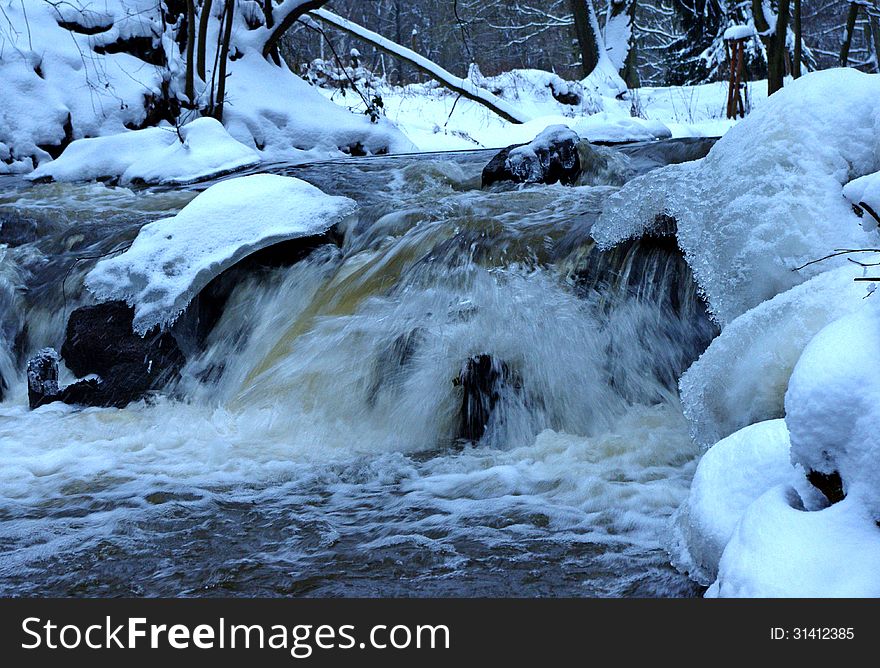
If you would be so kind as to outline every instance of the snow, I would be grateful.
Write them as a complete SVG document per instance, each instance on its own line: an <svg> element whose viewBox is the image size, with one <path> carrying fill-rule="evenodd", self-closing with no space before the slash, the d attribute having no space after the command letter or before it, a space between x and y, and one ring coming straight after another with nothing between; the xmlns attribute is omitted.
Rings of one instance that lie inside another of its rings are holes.
<svg viewBox="0 0 880 668"><path fill-rule="evenodd" d="M880 221L877 217L880 212L880 172L876 172L858 178L845 185L843 192L845 197L854 205L862 209L862 227L867 230L876 230Z"/></svg>
<svg viewBox="0 0 880 668"><path fill-rule="evenodd" d="M821 274L761 304L733 320L712 342L700 358L685 372L680 381L680 392L684 413L690 424L693 440L705 448L751 423L784 416L784 398L790 376L801 353L812 338L825 326L839 317L867 306L865 284L852 281L863 273L857 266L848 263L842 267ZM862 259L872 260L870 255Z"/></svg>
<svg viewBox="0 0 880 668"><path fill-rule="evenodd" d="M314 186L295 178L268 174L259 174L226 180L212 186L199 195L176 215L144 226L129 249L117 256L101 260L86 277L86 286L100 300L125 300L135 308L134 329L142 335L157 325L166 326L173 322L196 294L221 272L253 252L285 240L322 234L354 212L357 203L347 198L327 195Z"/></svg>
<svg viewBox="0 0 880 668"><path fill-rule="evenodd" d="M3 1L3 12L0 16L4 45L0 69L0 173L24 173L52 160L47 147L63 145L69 140L117 135L143 128L149 120L147 109L164 96L184 100L184 61L173 34L176 27L163 23L156 0L105 0L80 7L70 3L20 2ZM260 38L266 38L266 29L248 30L243 12L235 13L232 50L238 57L228 63L224 122L236 140L271 160L310 160L322 157L338 157L350 152L382 153L411 151L415 148L389 121L382 119L377 123L327 102L325 98L284 66L277 66L262 58ZM152 40L153 55L144 55L151 63L124 52L125 40L132 38ZM60 27L57 21L68 21L91 28L106 26L106 30L89 36ZM197 101L202 107L208 105L209 90L204 82L197 81ZM208 43L216 43L219 22L217 10L209 26ZM182 111L181 122L193 120L194 112ZM163 172L160 159L148 173ZM151 137L150 148L158 148L159 140ZM215 78L208 62L207 81Z"/></svg>
<svg viewBox="0 0 880 668"><path fill-rule="evenodd" d="M613 0L608 3L604 33L605 50L608 58L618 72L623 69L629 52L630 42L632 35L632 22L629 14L626 10L612 17L612 7L623 3L626 0Z"/></svg>
<svg viewBox="0 0 880 668"><path fill-rule="evenodd" d="M707 451L698 464L687 500L674 515L669 550L675 566L703 585L710 585L717 575L717 568L723 551L748 506L770 488L782 484L792 484L798 474L789 459L789 436L784 420L778 419L758 423L744 428L720 441Z"/></svg>
<svg viewBox="0 0 880 668"><path fill-rule="evenodd" d="M810 512L799 509L800 500L795 491L786 485L779 485L769 490L749 506L723 553L717 579L706 593L706 597L795 597L808 598L831 597L880 597L880 530L861 505L848 498L823 510Z"/></svg>
<svg viewBox="0 0 880 668"><path fill-rule="evenodd" d="M65 136L64 124L70 119L73 137L96 136L125 131L126 125L137 126L145 120L144 94L161 88L162 74L160 69L124 53L94 54L93 47L111 43L122 34L151 36L162 32L156 2L152 0L105 0L100 3L100 12L74 10L68 3L58 3L58 9L48 2L4 2L2 21L4 46L0 66L0 140L11 154L12 168L4 171L23 171L23 166L32 169L31 158L41 163L52 158L41 146L60 144ZM91 36L74 33L57 26L60 19L104 25L114 22L118 25L112 33Z"/></svg>
<svg viewBox="0 0 880 668"><path fill-rule="evenodd" d="M228 101L224 109L224 122L231 136L244 144L258 148L266 159L304 161L341 156L340 148L350 152L358 147L369 154L411 152L417 149L387 118L373 124L366 115L349 113L346 109L331 104L315 89L284 67L279 67L267 61L257 51L247 51L243 57L229 63Z"/></svg>
<svg viewBox="0 0 880 668"><path fill-rule="evenodd" d="M750 24L744 25L732 25L725 30L723 34L723 40L737 40L750 38L756 35L754 25Z"/></svg>
<svg viewBox="0 0 880 668"><path fill-rule="evenodd" d="M786 420L791 436L791 458L806 469L827 473L839 472L845 494L863 504L872 517L880 520L880 444L876 438L880 423L880 314L873 303L868 307L843 317L828 325L809 343L794 369L785 398Z"/></svg>
<svg viewBox="0 0 880 668"><path fill-rule="evenodd" d="M874 101L880 93L880 77L848 69L836 69L811 73L788 84L728 132L703 160L666 167L635 179L610 198L592 233L601 247L608 247L649 230L657 214L671 214L678 222L677 239L708 302L713 317L723 327L754 306L829 268L846 261L842 259L796 271L792 270L839 247L860 247L876 241L861 229L849 203L841 196L844 183L880 169L880 130Z"/></svg>
<svg viewBox="0 0 880 668"><path fill-rule="evenodd" d="M330 24L343 29L359 36L393 54L398 54L415 64L418 68L474 97L484 100L508 116L510 120L523 122L530 119L513 105L497 97L490 92L476 85L471 80L457 77L432 61L409 49L383 37L376 33L343 18L325 9L320 8L312 10L311 14Z"/></svg>
<svg viewBox="0 0 880 668"><path fill-rule="evenodd" d="M213 118L206 117L197 119L180 128L179 136L176 129L168 125L95 138L82 139L72 142L57 160L42 164L26 177L32 179L50 178L57 181L65 181L119 178L120 183L140 182L151 183L187 183L229 172L259 163L261 159L257 152L233 139L226 131L222 124Z"/></svg>

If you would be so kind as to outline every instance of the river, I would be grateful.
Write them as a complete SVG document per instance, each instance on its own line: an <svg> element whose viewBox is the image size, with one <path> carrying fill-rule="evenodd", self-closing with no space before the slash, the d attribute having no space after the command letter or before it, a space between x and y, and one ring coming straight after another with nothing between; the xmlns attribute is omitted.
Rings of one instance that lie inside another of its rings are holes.
<svg viewBox="0 0 880 668"><path fill-rule="evenodd" d="M260 170L292 175L360 202L359 220L345 229L342 245L321 247L295 266L262 270L237 283L216 326L169 393L122 408L73 408L58 403L28 411L24 362L42 346L60 347L68 314L89 300L81 282L96 258L124 245L144 223L175 213L207 185L127 189L96 184L37 184L0 176L0 214L36 220L39 239L0 252L0 371L8 386L0 408L0 596L694 596L701 590L671 567L662 546L669 516L686 495L698 455L678 401L676 379L715 335L686 264L667 239L599 253L588 236L606 198L630 177L664 163L705 154L709 140L667 141L607 150L609 165L572 188L559 185L480 190L479 173L493 152L345 159L307 165L268 165ZM485 433L476 444L457 440L462 391L456 382L469 358L487 354L507 375Z"/></svg>

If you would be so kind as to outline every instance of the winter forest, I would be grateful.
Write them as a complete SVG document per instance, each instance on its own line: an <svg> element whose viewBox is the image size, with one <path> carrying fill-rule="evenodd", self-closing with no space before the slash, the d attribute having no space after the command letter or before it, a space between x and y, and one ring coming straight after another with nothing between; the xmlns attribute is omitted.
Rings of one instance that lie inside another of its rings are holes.
<svg viewBox="0 0 880 668"><path fill-rule="evenodd" d="M613 597L804 598L880 597L880 278L880 3L868 0L0 0L0 597Z"/></svg>

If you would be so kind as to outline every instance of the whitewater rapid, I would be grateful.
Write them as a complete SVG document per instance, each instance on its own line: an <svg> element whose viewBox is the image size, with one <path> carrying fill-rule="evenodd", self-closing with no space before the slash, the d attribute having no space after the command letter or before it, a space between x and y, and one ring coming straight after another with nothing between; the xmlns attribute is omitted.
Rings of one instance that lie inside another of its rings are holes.
<svg viewBox="0 0 880 668"><path fill-rule="evenodd" d="M660 545L670 514L685 499L697 456L679 405L675 380L714 335L683 262L661 246L598 257L588 233L606 198L639 167L638 156L620 157L617 172L577 187L536 186L514 191L480 192L477 177L487 154L466 154L455 158L383 159L279 169L360 201L361 217L345 232L342 247L323 247L295 266L262 271L237 284L218 323L169 395L117 409L78 409L57 403L28 411L21 353L60 343L68 312L86 300L81 279L97 257L130 240L141 224L179 210L196 192L183 189L131 190L94 185L6 185L0 205L44 220L51 231L43 242L6 250L0 277L19 291L14 314L28 324L17 348L7 341L8 392L0 410L0 594L121 595L693 595L695 587L672 569ZM506 389L483 440L465 446L454 439L460 399L454 381L469 356L489 354L514 368L522 385Z"/></svg>

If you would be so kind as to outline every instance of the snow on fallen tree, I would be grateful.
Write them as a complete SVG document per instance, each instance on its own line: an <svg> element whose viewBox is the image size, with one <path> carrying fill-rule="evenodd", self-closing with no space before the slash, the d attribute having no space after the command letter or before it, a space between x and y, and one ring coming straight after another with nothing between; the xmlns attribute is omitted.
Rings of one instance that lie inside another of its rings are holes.
<svg viewBox="0 0 880 668"><path fill-rule="evenodd" d="M880 170L880 120L875 112L875 102L880 94L880 77L844 68L808 74L785 87L720 139L703 160L663 168L633 180L609 199L592 235L605 248L649 231L658 215L665 214L677 220L677 239L709 304L712 315L722 327L761 302L821 272L845 262L843 258L792 271L836 248L876 245L876 236L866 234L842 193L847 181Z"/></svg>
<svg viewBox="0 0 880 668"><path fill-rule="evenodd" d="M230 172L259 163L261 159L257 152L232 138L218 120L206 117L195 120L179 129L167 125L101 137L76 140L70 144L56 160L41 165L26 177L32 180L49 179L59 181L118 179L123 184L134 182L183 184Z"/></svg>
<svg viewBox="0 0 880 668"><path fill-rule="evenodd" d="M254 252L286 240L321 235L353 213L358 205L349 198L329 195L299 179L276 175L260 174L226 180L214 185L199 195L174 217L163 219L143 226L130 248L120 255L99 261L86 278L85 285L100 301L124 300L135 309L133 327L142 335L157 325L165 327L172 324L189 303L214 277Z"/></svg>
<svg viewBox="0 0 880 668"><path fill-rule="evenodd" d="M370 44L379 50L407 62L425 74L461 96L485 106L503 118L513 123L524 123L531 118L506 101L479 87L472 80L458 77L421 55L353 22L324 9L317 9L309 12L309 15Z"/></svg>

